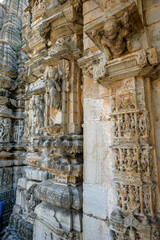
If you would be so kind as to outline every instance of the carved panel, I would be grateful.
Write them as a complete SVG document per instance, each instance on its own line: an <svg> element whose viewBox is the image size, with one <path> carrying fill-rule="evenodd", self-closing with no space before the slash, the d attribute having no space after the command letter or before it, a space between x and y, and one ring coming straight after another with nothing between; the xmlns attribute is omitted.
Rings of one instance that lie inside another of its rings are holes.
<svg viewBox="0 0 160 240"><path fill-rule="evenodd" d="M4 187L8 187L10 186L11 188L12 184L12 169L10 168L1 168L0 171L0 188L2 189Z"/></svg>
<svg viewBox="0 0 160 240"><path fill-rule="evenodd" d="M24 120L17 120L16 122L15 120L13 134L14 136L13 137L15 142L18 144L21 142L21 138L22 138L24 131Z"/></svg>
<svg viewBox="0 0 160 240"><path fill-rule="evenodd" d="M144 215L144 214L148 215L153 216L153 206L154 198L153 194L154 188L153 186L146 185L146 186L130 184L125 185L127 184L116 183L117 192L118 196L118 200L117 204L122 211L129 214L131 212L129 211L134 211L135 215L145 216Z"/></svg>
<svg viewBox="0 0 160 240"><path fill-rule="evenodd" d="M110 95L112 127L112 135L113 145L112 145L114 161L113 160L114 177L117 195L117 208L121 213L121 219L111 218L111 228L113 231L112 239L150 239L151 229L149 225L148 218L154 218L155 210L155 183L153 180L153 148L150 144L150 126L149 113L146 108L147 105L145 101L145 84L142 78L134 79L130 78L130 79L121 81L111 84ZM142 230L142 226L139 220L141 218L146 219ZM122 223L123 219L125 223ZM134 220L136 224L133 224Z"/></svg>
<svg viewBox="0 0 160 240"><path fill-rule="evenodd" d="M124 147L114 148L114 167L115 171L122 172L122 173L127 172L143 173L148 173L150 174L152 169L152 165L151 160L152 160L151 155L151 148L147 146L139 147L141 146L129 147L128 148Z"/></svg>
<svg viewBox="0 0 160 240"><path fill-rule="evenodd" d="M143 139L147 139L148 138L149 130L149 122L148 113L146 112L125 112L127 113L120 114L116 114L112 115L113 127L112 126L113 140L115 141L117 140L121 141L125 141L125 139L129 138L134 141L135 140L139 137ZM114 110L113 106L112 109Z"/></svg>
<svg viewBox="0 0 160 240"><path fill-rule="evenodd" d="M11 119L8 118L4 118L0 117L0 142L8 142L10 141L11 127Z"/></svg>
<svg viewBox="0 0 160 240"><path fill-rule="evenodd" d="M25 102L25 110L24 114L25 118L25 122L24 137L33 136L38 136L43 133L44 121L44 98L43 94L39 95L31 95L33 96L29 100Z"/></svg>

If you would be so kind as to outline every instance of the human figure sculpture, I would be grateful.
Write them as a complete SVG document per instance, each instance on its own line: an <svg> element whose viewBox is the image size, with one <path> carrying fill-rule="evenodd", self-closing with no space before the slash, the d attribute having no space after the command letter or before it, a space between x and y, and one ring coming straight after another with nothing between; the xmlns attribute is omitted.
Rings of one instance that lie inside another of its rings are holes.
<svg viewBox="0 0 160 240"><path fill-rule="evenodd" d="M35 124L36 128L35 133L37 136L40 132L41 134L41 129L43 126L43 106L41 96L37 95L35 97Z"/></svg>
<svg viewBox="0 0 160 240"><path fill-rule="evenodd" d="M109 59L110 60L114 58L120 57L125 51L127 48L129 52L130 50L131 52L131 42L129 36L129 17L128 13L125 13L121 19L120 23L115 16L112 17L107 19L105 22L103 31L99 31L98 33L94 31L92 35L97 38L97 39L100 43L102 46L103 51L106 53Z"/></svg>
<svg viewBox="0 0 160 240"><path fill-rule="evenodd" d="M57 68L50 66L46 69L45 75L46 87L46 91L49 95L48 104L50 107L51 108L60 109L61 107L61 88L59 82L59 74Z"/></svg>
<svg viewBox="0 0 160 240"><path fill-rule="evenodd" d="M52 115L53 111L60 110L61 110L61 91L62 91L60 82L62 73L56 68L51 66L47 66L45 71L44 76L46 91L46 95L45 99L46 103L46 121L45 125L52 125L52 120L53 122Z"/></svg>

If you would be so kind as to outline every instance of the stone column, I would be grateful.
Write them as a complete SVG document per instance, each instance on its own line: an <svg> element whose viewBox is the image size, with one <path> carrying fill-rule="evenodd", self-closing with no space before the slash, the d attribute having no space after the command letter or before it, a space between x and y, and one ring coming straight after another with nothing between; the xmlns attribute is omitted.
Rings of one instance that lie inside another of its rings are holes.
<svg viewBox="0 0 160 240"><path fill-rule="evenodd" d="M159 200L159 186L158 169L156 149L156 144L154 136L154 129L151 99L151 86L150 82L153 77L152 73L158 73L157 67L159 63L156 49L148 46L146 29L144 28L142 15L143 9L134 1L116 1L112 2L100 1L85 1L84 6L84 38L85 56L79 60L79 64L82 68L84 77L84 137L85 141L84 154L85 158L84 163L84 226L83 239L89 240L98 239L159 239L159 225L157 220L159 209L158 198ZM88 139L92 133L92 141ZM100 15L96 15L97 11Z"/></svg>

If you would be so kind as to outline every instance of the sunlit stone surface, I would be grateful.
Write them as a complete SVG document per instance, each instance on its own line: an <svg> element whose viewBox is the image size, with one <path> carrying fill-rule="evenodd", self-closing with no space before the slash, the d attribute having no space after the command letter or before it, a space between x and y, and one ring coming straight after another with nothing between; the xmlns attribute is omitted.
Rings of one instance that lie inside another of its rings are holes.
<svg viewBox="0 0 160 240"><path fill-rule="evenodd" d="M0 6L0 139L1 146L0 159L0 192L7 207L4 215L6 224L14 203L16 189L16 201L3 240L83 240L160 240L160 215L159 174L160 140L159 121L160 57L160 4L158 0L147 1L143 0L114 0L110 1L102 0L34 0L26 2L22 0L5 0Z"/></svg>

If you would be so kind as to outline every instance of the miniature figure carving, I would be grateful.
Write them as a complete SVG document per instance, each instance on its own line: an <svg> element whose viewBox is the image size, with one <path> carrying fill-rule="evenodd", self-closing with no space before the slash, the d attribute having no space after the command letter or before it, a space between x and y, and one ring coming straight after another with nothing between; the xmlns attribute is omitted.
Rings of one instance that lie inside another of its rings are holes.
<svg viewBox="0 0 160 240"><path fill-rule="evenodd" d="M16 122L14 126L14 141L18 143L20 143L22 135L23 135L24 125L24 124L23 120L20 120L16 121Z"/></svg>
<svg viewBox="0 0 160 240"><path fill-rule="evenodd" d="M131 42L129 36L129 17L128 13L125 13L119 22L115 16L114 18L114 16L106 20L105 24L104 25L104 30L97 33L97 31L92 32L92 36L97 38L97 40L102 46L103 51L106 53L109 59L120 57L126 50L131 51Z"/></svg>
<svg viewBox="0 0 160 240"><path fill-rule="evenodd" d="M3 141L1 142L5 141L9 141L11 128L11 120L6 118L5 119L1 119L0 128L0 141Z"/></svg>

